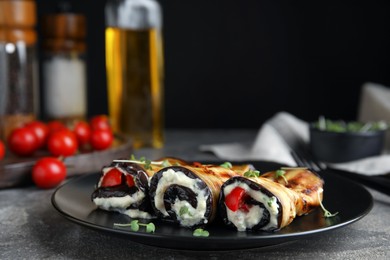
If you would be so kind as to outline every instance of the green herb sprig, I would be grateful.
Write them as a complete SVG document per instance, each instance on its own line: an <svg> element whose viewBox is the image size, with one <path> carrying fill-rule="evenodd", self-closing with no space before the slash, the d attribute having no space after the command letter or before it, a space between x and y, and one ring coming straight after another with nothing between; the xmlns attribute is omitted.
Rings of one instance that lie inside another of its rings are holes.
<svg viewBox="0 0 390 260"><path fill-rule="evenodd" d="M229 162L224 162L224 163L220 165L220 166L224 168L231 169L233 167L231 163Z"/></svg>
<svg viewBox="0 0 390 260"><path fill-rule="evenodd" d="M186 206L182 206L179 211L179 215L182 216L186 214L188 214L190 216L194 216L189 212L189 208Z"/></svg>
<svg viewBox="0 0 390 260"><path fill-rule="evenodd" d="M317 122L313 124L314 127L322 131L337 132L363 132L376 131L387 130L390 125L386 121L368 122L366 123L354 121L347 122L342 120L334 120L326 119L324 116L320 116Z"/></svg>
<svg viewBox="0 0 390 260"><path fill-rule="evenodd" d="M166 167L171 166L171 165L168 160L158 161L152 161L148 159L147 159L143 156L138 159L132 154L129 160L124 160L120 159L112 160L115 162L124 162L135 163L144 165L145 169L148 170L152 170L152 165L156 165Z"/></svg>
<svg viewBox="0 0 390 260"><path fill-rule="evenodd" d="M193 236L200 237L207 237L209 236L209 232L206 230L201 229L203 228L198 228L193 231Z"/></svg>
<svg viewBox="0 0 390 260"><path fill-rule="evenodd" d="M272 197L267 200L267 205L270 207L272 207L273 202L274 203L276 203L277 200L275 196Z"/></svg>
<svg viewBox="0 0 390 260"><path fill-rule="evenodd" d="M275 172L275 178L278 179L280 177L282 177L287 185L288 183L288 181L286 177L285 176L286 171L281 169L280 169L276 171Z"/></svg>
<svg viewBox="0 0 390 260"><path fill-rule="evenodd" d="M142 223L138 223L140 222L137 220L133 220L129 223L125 224L118 223L114 223L114 226L126 227L130 227L131 230L135 232L138 232L141 226L145 227L145 231L148 233L154 233L155 231L155 227L154 223L151 222L146 224Z"/></svg>
<svg viewBox="0 0 390 260"><path fill-rule="evenodd" d="M246 177L259 177L260 175L260 171L256 170L249 170L245 172L244 175Z"/></svg>
<svg viewBox="0 0 390 260"><path fill-rule="evenodd" d="M328 218L336 216L339 212L333 213L333 214L326 209L323 204L320 197L320 192L324 192L323 191L321 188L317 193L318 198L320 205L321 209L323 210L324 214L323 216L326 218Z"/></svg>

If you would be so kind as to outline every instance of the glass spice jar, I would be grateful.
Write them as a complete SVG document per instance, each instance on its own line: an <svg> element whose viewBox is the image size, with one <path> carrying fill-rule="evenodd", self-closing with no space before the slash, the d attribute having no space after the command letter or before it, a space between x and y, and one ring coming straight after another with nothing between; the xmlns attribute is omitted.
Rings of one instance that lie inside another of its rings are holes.
<svg viewBox="0 0 390 260"><path fill-rule="evenodd" d="M43 50L42 72L43 86L43 110L44 117L48 120L56 119L70 124L76 120L86 119L87 109L86 63L85 57L86 49L85 37L86 25L85 16L81 14L76 13L66 10L53 14L44 15L42 20Z"/></svg>
<svg viewBox="0 0 390 260"><path fill-rule="evenodd" d="M35 1L29 0L11 1L13 0L2 0L0 3L0 137L6 139L13 129L33 120L37 117L39 100L38 98L37 49L36 43L37 37L35 28L36 22L36 5Z"/></svg>

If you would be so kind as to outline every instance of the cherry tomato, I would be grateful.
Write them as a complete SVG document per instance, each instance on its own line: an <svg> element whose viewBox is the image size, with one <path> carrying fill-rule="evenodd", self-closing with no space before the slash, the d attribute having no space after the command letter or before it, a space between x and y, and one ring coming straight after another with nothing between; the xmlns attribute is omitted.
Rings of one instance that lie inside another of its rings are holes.
<svg viewBox="0 0 390 260"><path fill-rule="evenodd" d="M103 150L108 148L112 145L113 139L113 135L111 130L92 130L90 143L93 149L98 150Z"/></svg>
<svg viewBox="0 0 390 260"><path fill-rule="evenodd" d="M62 161L56 158L52 157L43 157L37 161L33 167L32 172L32 177L33 181L38 187L47 189L55 187L61 183L66 177L66 167Z"/></svg>
<svg viewBox="0 0 390 260"><path fill-rule="evenodd" d="M84 121L80 121L75 124L73 131L75 134L79 145L84 145L88 143L89 143L91 135L91 131L90 127L88 123Z"/></svg>
<svg viewBox="0 0 390 260"><path fill-rule="evenodd" d="M93 116L90 120L90 125L92 130L107 130L111 129L108 116L104 115L95 115L97 116Z"/></svg>
<svg viewBox="0 0 390 260"><path fill-rule="evenodd" d="M135 183L133 177L130 175L126 175L126 182L127 186L132 187L136 184Z"/></svg>
<svg viewBox="0 0 390 260"><path fill-rule="evenodd" d="M225 204L228 208L234 212L238 210L243 203L243 198L245 194L245 190L243 188L239 187L235 187L225 198Z"/></svg>
<svg viewBox="0 0 390 260"><path fill-rule="evenodd" d="M78 146L77 139L74 133L68 129L63 129L55 132L50 135L48 139L48 149L51 154L55 156L70 156L76 153Z"/></svg>
<svg viewBox="0 0 390 260"><path fill-rule="evenodd" d="M31 122L26 124L25 126L33 131L37 138L37 149L39 149L45 146L47 138L49 133L49 129L47 126L47 125L40 121L33 121Z"/></svg>
<svg viewBox="0 0 390 260"><path fill-rule="evenodd" d="M26 127L20 127L22 128L17 128L13 130L10 134L8 138L8 145L10 150L14 153L21 156L27 156L32 155L35 151L38 145L38 140L33 130Z"/></svg>
<svg viewBox="0 0 390 260"><path fill-rule="evenodd" d="M66 127L61 121L55 120L51 120L53 121L49 121L47 124L48 130L49 128L49 133L53 133L59 130L66 129Z"/></svg>
<svg viewBox="0 0 390 260"><path fill-rule="evenodd" d="M4 143L0 140L0 160L2 160L4 158L5 154L5 147Z"/></svg>
<svg viewBox="0 0 390 260"><path fill-rule="evenodd" d="M110 187L120 185L122 182L123 173L119 170L116 168L112 168L114 169L109 170L104 176L100 186L103 187ZM126 185L130 187L132 187L135 185L133 177L130 175L124 175L126 176L125 181L126 179Z"/></svg>
<svg viewBox="0 0 390 260"><path fill-rule="evenodd" d="M115 168L112 169L104 175L101 185L101 187L109 187L116 186L121 184L122 172Z"/></svg>

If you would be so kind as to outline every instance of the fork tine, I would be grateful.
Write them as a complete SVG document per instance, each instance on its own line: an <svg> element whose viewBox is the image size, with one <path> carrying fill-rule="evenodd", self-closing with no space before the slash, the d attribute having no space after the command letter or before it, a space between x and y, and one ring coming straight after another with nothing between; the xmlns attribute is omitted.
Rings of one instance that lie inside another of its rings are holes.
<svg viewBox="0 0 390 260"><path fill-rule="evenodd" d="M302 162L302 160L295 151L291 150L290 152L294 160L297 164L297 166L301 167L305 167L307 166L303 160Z"/></svg>
<svg viewBox="0 0 390 260"><path fill-rule="evenodd" d="M299 166L303 166L313 170L317 172L321 171L322 169L321 165L311 159L309 159L310 157L302 152L292 151L291 150L291 154L298 165Z"/></svg>

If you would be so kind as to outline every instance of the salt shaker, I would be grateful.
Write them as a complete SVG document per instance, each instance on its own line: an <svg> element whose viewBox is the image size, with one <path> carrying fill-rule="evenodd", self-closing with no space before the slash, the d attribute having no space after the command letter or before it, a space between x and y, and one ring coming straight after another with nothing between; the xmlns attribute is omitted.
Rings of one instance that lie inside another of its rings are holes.
<svg viewBox="0 0 390 260"><path fill-rule="evenodd" d="M60 10L56 13L44 15L41 22L43 41L42 40L43 53L42 66L43 100L43 115L48 120L58 119L66 123L71 123L77 120L81 120L85 119L87 112L86 59L85 61L86 45L85 41L86 25L85 17L83 14L75 13L69 10Z"/></svg>
<svg viewBox="0 0 390 260"><path fill-rule="evenodd" d="M37 48L36 44L37 38L37 34L35 29L36 21L36 5L35 1L29 0L11 1L13 0L2 0L0 3L0 136L5 140L13 129L33 120L37 117L39 105L38 90L38 73Z"/></svg>

